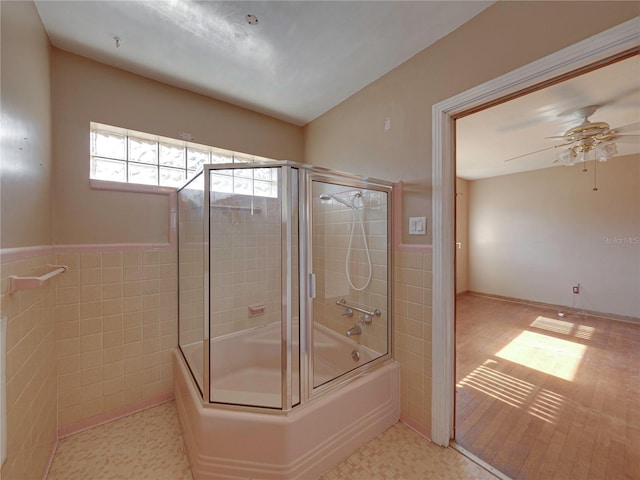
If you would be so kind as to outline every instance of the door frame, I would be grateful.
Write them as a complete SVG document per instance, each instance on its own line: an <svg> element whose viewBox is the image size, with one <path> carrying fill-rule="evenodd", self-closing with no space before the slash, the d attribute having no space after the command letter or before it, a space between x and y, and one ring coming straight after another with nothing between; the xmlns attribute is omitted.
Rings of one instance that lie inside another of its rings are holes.
<svg viewBox="0 0 640 480"><path fill-rule="evenodd" d="M470 112L538 88L543 85L617 56L640 48L640 17L636 17L621 24L501 76L433 105L432 110L432 159L433 201L432 208L433 230L432 375L431 440L441 446L447 446L454 437L455 387L455 336L454 331L455 307L455 119Z"/></svg>

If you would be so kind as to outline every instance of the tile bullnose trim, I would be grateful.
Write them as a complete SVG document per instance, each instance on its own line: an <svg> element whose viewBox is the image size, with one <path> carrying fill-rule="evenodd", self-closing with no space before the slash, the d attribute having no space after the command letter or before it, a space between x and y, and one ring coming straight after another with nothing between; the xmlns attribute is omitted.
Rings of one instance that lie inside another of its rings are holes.
<svg viewBox="0 0 640 480"><path fill-rule="evenodd" d="M176 245L169 243L116 243L112 244L78 244L58 245L54 246L55 253L96 252L129 251L158 250L168 250L174 248Z"/></svg>
<svg viewBox="0 0 640 480"><path fill-rule="evenodd" d="M42 474L42 480L47 480L49 472L54 461L55 456L59 443L57 436L56 436L55 440L52 445L50 450L48 459Z"/></svg>
<svg viewBox="0 0 640 480"><path fill-rule="evenodd" d="M58 439L62 439L81 432L118 419L159 405L165 403L174 399L174 393L171 391L156 396L143 401L124 406L108 412L84 419L78 421L62 427L58 427L57 434Z"/></svg>
<svg viewBox="0 0 640 480"><path fill-rule="evenodd" d="M408 244L397 244L394 248L395 253L396 252L422 253L432 253L433 249L432 245Z"/></svg>
<svg viewBox="0 0 640 480"><path fill-rule="evenodd" d="M0 264L6 264L18 261L51 254L64 253L89 252L136 251L152 250L159 251L174 249L176 245L173 243L116 243L114 244L81 244L53 245L35 246L4 248L0 249Z"/></svg>
<svg viewBox="0 0 640 480"><path fill-rule="evenodd" d="M32 246L22 247L4 248L0 249L0 264L4 264L35 257L47 255L55 253L55 247L52 245L45 245L41 246Z"/></svg>
<svg viewBox="0 0 640 480"><path fill-rule="evenodd" d="M407 415L401 414L400 418L400 422L407 426L409 428L417 433L421 436L430 441L432 441L431 438L430 426L421 424Z"/></svg>

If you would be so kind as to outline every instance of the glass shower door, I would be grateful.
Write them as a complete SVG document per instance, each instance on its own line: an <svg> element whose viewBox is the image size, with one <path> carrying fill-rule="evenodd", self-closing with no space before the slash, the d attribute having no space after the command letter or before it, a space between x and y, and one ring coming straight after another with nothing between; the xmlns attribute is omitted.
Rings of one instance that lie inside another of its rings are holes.
<svg viewBox="0 0 640 480"><path fill-rule="evenodd" d="M315 277L315 297L312 302L313 329L311 333L313 354L311 358L313 388L317 388L341 376L390 353L389 340L389 232L388 209L390 190L360 183L340 182L326 177L316 176L310 181L312 271Z"/></svg>
<svg viewBox="0 0 640 480"><path fill-rule="evenodd" d="M203 225L204 197L204 184L202 172L177 192L178 206L179 235L178 239L179 285L178 291L179 301L179 346L201 393L204 389L204 329L203 325L204 311L203 299L204 295L203 275L204 269L204 230Z"/></svg>
<svg viewBox="0 0 640 480"><path fill-rule="evenodd" d="M297 177L286 167L257 167L240 164L212 168L208 171L209 185L210 344L210 401L218 403L275 408L287 408L287 392L292 391L290 402L299 403L299 356L295 353L299 344L293 341L298 333L297 230L297 209L292 213L291 202L297 203ZM288 378L293 378L291 385L282 386ZM291 331L286 330L291 317Z"/></svg>

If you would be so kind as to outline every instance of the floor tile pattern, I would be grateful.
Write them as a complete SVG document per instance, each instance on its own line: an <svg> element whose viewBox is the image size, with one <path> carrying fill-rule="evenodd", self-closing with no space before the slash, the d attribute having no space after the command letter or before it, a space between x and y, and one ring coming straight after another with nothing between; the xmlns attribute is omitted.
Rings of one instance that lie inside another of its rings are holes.
<svg viewBox="0 0 640 480"><path fill-rule="evenodd" d="M174 401L172 401L85 431L61 440L48 476L49 480L193 480L181 433Z"/></svg>
<svg viewBox="0 0 640 480"><path fill-rule="evenodd" d="M183 442L174 401L144 411L80 433L61 440L47 480L193 480ZM321 480L494 480L494 476L451 448L443 449L431 443L401 423L397 423L378 437L370 442L324 475Z"/></svg>
<svg viewBox="0 0 640 480"><path fill-rule="evenodd" d="M365 445L347 459L325 474L321 480L487 480L495 480L494 476L452 448L441 448L426 440L402 423L397 423L378 437Z"/></svg>

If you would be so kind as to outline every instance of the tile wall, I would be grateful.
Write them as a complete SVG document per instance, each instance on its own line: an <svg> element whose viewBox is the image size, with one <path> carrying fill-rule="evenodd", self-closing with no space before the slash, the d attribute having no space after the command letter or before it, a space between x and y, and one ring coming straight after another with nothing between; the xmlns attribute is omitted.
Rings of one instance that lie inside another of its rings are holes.
<svg viewBox="0 0 640 480"><path fill-rule="evenodd" d="M22 260L1 262L1 288L0 309L7 318L6 356L7 460L2 467L0 477L10 479L41 479L51 452L57 441L56 383L55 294L55 284L61 276L56 277L39 288L9 294L9 276L40 276L50 271L48 264L54 264L53 249L48 250L52 253L41 254Z"/></svg>
<svg viewBox="0 0 640 480"><path fill-rule="evenodd" d="M427 437L430 436L432 333L432 254L395 251L394 257L394 358L401 364L401 419Z"/></svg>
<svg viewBox="0 0 640 480"><path fill-rule="evenodd" d="M70 270L60 277L55 294L55 309L58 376L58 429L129 405L143 402L172 391L171 350L177 345L177 269L175 248L145 250L138 247L92 251L75 251L72 247L56 254L56 263L69 265Z"/></svg>
<svg viewBox="0 0 640 480"><path fill-rule="evenodd" d="M372 277L370 285L361 292L350 287L346 274L345 261L348 253L353 214L351 209L335 201L319 201L319 195L314 195L313 232L313 259L317 290L314 302L314 315L315 320L342 335L350 328L357 324L362 314L355 311L353 317L342 316L346 309L336 305L336 301L344 299L350 304L369 310L380 309L383 313L378 317L373 317L373 324L362 326L363 332L359 339L360 343L382 353L386 352L387 322L387 208L384 194L380 192L368 192L364 191L362 199L365 208L361 209L372 265ZM352 242L349 269L351 280L354 286L360 288L366 284L369 272L369 267L360 226L356 221Z"/></svg>
<svg viewBox="0 0 640 480"><path fill-rule="evenodd" d="M280 199L242 195L235 195L212 203L210 220L211 224L211 279L212 337L218 336L280 321L281 317L281 210ZM250 316L249 306L264 306L264 315Z"/></svg>

